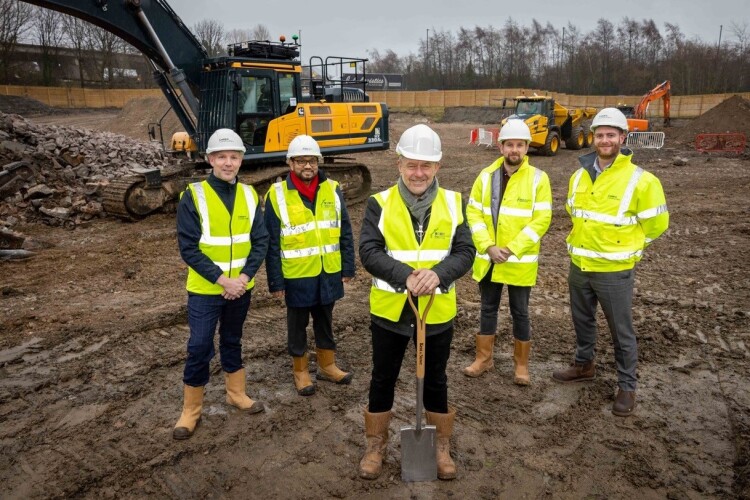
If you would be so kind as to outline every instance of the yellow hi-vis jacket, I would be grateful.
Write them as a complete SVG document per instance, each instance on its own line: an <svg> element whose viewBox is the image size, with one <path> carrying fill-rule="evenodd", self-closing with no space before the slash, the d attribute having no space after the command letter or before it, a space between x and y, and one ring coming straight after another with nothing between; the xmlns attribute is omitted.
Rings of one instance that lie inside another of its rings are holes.
<svg viewBox="0 0 750 500"><path fill-rule="evenodd" d="M233 211L229 213L223 202L207 181L190 184L189 189L200 219L201 229L201 238L199 242L199 249L222 270L224 276L232 278L238 277L246 263L252 247L250 235L258 204L258 195L252 186L238 183ZM189 292L205 295L219 295L224 291L222 286L208 281L192 268L189 267L186 288ZM247 285L247 290L254 287L254 276Z"/></svg>
<svg viewBox="0 0 750 500"><path fill-rule="evenodd" d="M326 273L340 272L342 267L340 249L341 219L341 201L336 191L338 182L328 179L319 184L315 202L315 214L305 206L298 191L288 188L286 180L273 184L267 195L281 224L280 249L283 276L288 279L294 279L318 276L324 269Z"/></svg>
<svg viewBox="0 0 750 500"><path fill-rule="evenodd" d="M463 221L461 194L440 188L431 208L430 219L421 244L418 243L414 232L410 213L401 196L397 185L374 196L382 208L378 226L384 237L387 255L415 269L423 268L430 269L450 255L453 239L457 228ZM394 322L398 322L407 300L407 290L399 293L385 281L373 277L370 295L370 306L372 314ZM456 302L455 285L451 283L446 293L436 288L436 297L426 319L427 324L441 324L452 320L456 314ZM418 297L419 310L422 315L430 296Z"/></svg>
<svg viewBox="0 0 750 500"><path fill-rule="evenodd" d="M477 252L473 267L473 279L480 281L484 278L491 266L491 261L486 252L490 246L507 247L513 253L506 262L494 266L491 279L495 282L518 286L533 286L536 282L541 238L548 230L551 219L551 207L552 199L549 179L546 173L530 165L526 156L521 165L508 181L498 212L497 225L493 225L492 206L492 175L502 175L504 157L500 158L482 171L475 181L466 210L466 216Z"/></svg>
<svg viewBox="0 0 750 500"><path fill-rule="evenodd" d="M611 165L600 174L594 183L585 168L578 169L570 179L566 208L572 219L573 227L566 240L572 263L583 271L594 272L613 272L630 269L641 259L644 248L668 229L669 215L661 183L655 176L631 163L631 154L620 153ZM582 156L581 162L593 160Z"/></svg>

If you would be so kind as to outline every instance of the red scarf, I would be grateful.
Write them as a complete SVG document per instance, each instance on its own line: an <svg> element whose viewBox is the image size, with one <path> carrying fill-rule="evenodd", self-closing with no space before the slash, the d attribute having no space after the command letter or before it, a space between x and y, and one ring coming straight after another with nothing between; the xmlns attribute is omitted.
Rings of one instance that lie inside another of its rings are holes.
<svg viewBox="0 0 750 500"><path fill-rule="evenodd" d="M315 195L319 182L319 177L316 175L312 180L309 185L306 185L302 179L300 179L293 171L289 173L293 184L300 194L300 195L306 197L310 202L314 201Z"/></svg>

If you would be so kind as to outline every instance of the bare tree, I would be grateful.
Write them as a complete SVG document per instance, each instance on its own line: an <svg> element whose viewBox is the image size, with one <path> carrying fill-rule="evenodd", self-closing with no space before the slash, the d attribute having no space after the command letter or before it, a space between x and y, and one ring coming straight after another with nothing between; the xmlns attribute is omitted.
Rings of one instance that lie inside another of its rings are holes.
<svg viewBox="0 0 750 500"><path fill-rule="evenodd" d="M91 25L90 38L91 46L99 55L97 76L100 80L102 84L106 84L110 87L114 87L116 79L118 75L116 69L115 62L116 54L123 51L124 41L112 33L96 26Z"/></svg>
<svg viewBox="0 0 750 500"><path fill-rule="evenodd" d="M219 21L211 19L206 19L200 21L193 26L192 30L200 41L210 57L215 57L226 53L224 45L225 41L225 30L223 24Z"/></svg>
<svg viewBox="0 0 750 500"><path fill-rule="evenodd" d="M6 83L10 81L10 67L11 69L10 57L18 42L31 27L31 19L33 10L31 5L15 0L0 0L0 68L3 78Z"/></svg>
<svg viewBox="0 0 750 500"><path fill-rule="evenodd" d="M87 60L86 55L86 51L90 49L91 43L90 35L91 25L83 20L70 16L64 15L62 18L63 31L66 37L67 44L75 50L76 55L80 86L82 89L85 85L85 71L84 67Z"/></svg>
<svg viewBox="0 0 750 500"><path fill-rule="evenodd" d="M225 39L225 43L230 44L234 44L244 42L253 39L253 35L249 30L245 29L232 29L226 33Z"/></svg>
<svg viewBox="0 0 750 500"><path fill-rule="evenodd" d="M41 51L41 79L42 85L52 85L55 79L54 77L58 64L58 53L65 36L62 27L62 16L52 10L39 7L36 7L34 15L33 24L34 38Z"/></svg>
<svg viewBox="0 0 750 500"><path fill-rule="evenodd" d="M252 39L257 40L266 41L271 39L270 31L264 24L258 24L252 28Z"/></svg>

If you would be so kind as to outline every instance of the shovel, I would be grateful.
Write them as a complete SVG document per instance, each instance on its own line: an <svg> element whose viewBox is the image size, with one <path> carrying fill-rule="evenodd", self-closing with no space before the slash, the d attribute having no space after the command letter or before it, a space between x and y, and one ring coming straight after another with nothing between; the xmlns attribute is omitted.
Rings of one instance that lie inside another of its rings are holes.
<svg viewBox="0 0 750 500"><path fill-rule="evenodd" d="M432 481L437 479L436 447L436 426L422 425L423 398L425 363L426 318L435 297L434 291L421 317L419 311L412 298L411 293L407 292L409 303L416 317L417 325L416 354L417 361L416 378L417 395L416 404L416 427L406 426L401 428L402 480L406 482Z"/></svg>

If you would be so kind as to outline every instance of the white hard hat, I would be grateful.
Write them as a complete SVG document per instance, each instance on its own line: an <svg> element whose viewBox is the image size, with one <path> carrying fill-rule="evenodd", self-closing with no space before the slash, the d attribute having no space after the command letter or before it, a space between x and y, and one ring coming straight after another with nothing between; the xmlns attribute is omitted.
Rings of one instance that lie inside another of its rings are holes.
<svg viewBox="0 0 750 500"><path fill-rule="evenodd" d="M398 154L406 158L420 161L437 162L442 159L441 141L438 135L429 127L423 124L418 124L404 131L399 140L396 150Z"/></svg>
<svg viewBox="0 0 750 500"><path fill-rule="evenodd" d="M287 159L299 156L317 156L320 161L324 161L318 144L313 138L307 135L299 135L290 142L287 153Z"/></svg>
<svg viewBox="0 0 750 500"><path fill-rule="evenodd" d="M245 153L246 149L242 140L237 133L230 129L222 128L215 131L208 140L206 151L208 154L220 151L237 151Z"/></svg>
<svg viewBox="0 0 750 500"><path fill-rule="evenodd" d="M512 139L518 139L530 142L531 138L530 130L527 124L521 119L509 119L500 131L498 140L501 142Z"/></svg>
<svg viewBox="0 0 750 500"><path fill-rule="evenodd" d="M594 132L596 128L600 126L608 126L620 129L624 132L628 132L628 124L627 119L623 113L616 108L609 107L611 108L604 108L597 113L592 122L590 130Z"/></svg>

